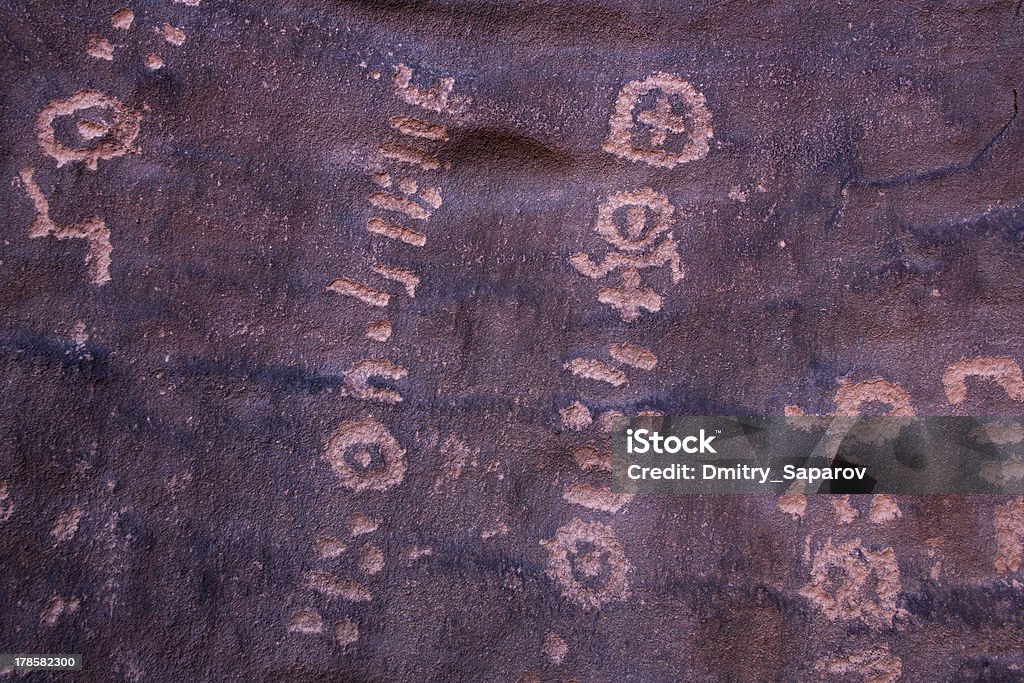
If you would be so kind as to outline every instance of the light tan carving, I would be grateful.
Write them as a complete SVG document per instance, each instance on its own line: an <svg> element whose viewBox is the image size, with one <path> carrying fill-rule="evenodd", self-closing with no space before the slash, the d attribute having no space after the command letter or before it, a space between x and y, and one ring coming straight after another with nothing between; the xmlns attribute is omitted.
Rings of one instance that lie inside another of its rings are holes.
<svg viewBox="0 0 1024 683"><path fill-rule="evenodd" d="M642 80L631 81L622 88L617 99L614 112L609 121L609 135L603 146L604 151L634 162L641 162L655 167L668 168L704 158L710 150L710 142L713 137L712 116L707 107L705 97L689 83L678 76L658 71ZM669 151L667 144L678 136L685 136L685 142L679 151ZM637 111L644 99L654 94L654 107ZM673 98L683 108L678 112ZM642 126L645 137L638 134Z"/></svg>

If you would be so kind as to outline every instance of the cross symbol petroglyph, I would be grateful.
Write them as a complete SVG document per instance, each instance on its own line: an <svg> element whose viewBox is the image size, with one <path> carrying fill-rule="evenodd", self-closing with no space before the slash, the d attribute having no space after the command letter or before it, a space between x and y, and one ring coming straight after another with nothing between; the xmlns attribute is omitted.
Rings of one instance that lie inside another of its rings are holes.
<svg viewBox="0 0 1024 683"><path fill-rule="evenodd" d="M673 113L673 108L667 96L663 93L658 96L654 109L643 110L635 119L651 128L651 143L653 147L660 147L665 144L668 133L681 134L686 132L686 118Z"/></svg>

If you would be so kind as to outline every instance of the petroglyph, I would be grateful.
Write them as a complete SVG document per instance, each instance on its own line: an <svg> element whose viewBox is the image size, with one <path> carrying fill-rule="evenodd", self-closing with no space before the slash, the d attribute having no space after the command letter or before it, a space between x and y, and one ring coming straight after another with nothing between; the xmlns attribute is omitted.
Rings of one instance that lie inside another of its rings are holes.
<svg viewBox="0 0 1024 683"><path fill-rule="evenodd" d="M623 320L628 322L638 319L641 310L652 312L660 311L662 299L650 289L643 287L639 273L634 270L627 269L622 274L620 287L602 287L598 293L598 301L618 309Z"/></svg>
<svg viewBox="0 0 1024 683"><path fill-rule="evenodd" d="M1015 422L1003 423L996 421L991 421L983 424L971 432L971 436L981 442L997 445L1003 445L1024 443L1024 425Z"/></svg>
<svg viewBox="0 0 1024 683"><path fill-rule="evenodd" d="M318 612L311 608L302 608L293 613L286 628L289 633L310 635L323 633L323 622L322 618Z"/></svg>
<svg viewBox="0 0 1024 683"><path fill-rule="evenodd" d="M107 61L112 61L114 57L114 49L111 43L104 36L92 36L87 40L86 53L91 57Z"/></svg>
<svg viewBox="0 0 1024 683"><path fill-rule="evenodd" d="M884 494L878 494L873 496L868 516L870 522L876 524L884 524L893 521L902 517L902 513L895 499L891 496Z"/></svg>
<svg viewBox="0 0 1024 683"><path fill-rule="evenodd" d="M909 393L897 385L880 378L858 382L840 381L834 397L836 408L835 414L839 416L855 416L860 414L862 406L871 402L877 402L891 406L888 415L899 416L913 416L915 412L912 406Z"/></svg>
<svg viewBox="0 0 1024 683"><path fill-rule="evenodd" d="M367 230L372 233L377 234L390 239L398 240L417 247L423 247L426 243L426 235L422 233L409 228L404 227L380 218L375 217L369 219L367 223Z"/></svg>
<svg viewBox="0 0 1024 683"><path fill-rule="evenodd" d="M400 484L406 471L405 452L385 427L372 417L342 422L332 434L324 450L323 457L340 479L342 485L355 491L372 490L383 491ZM373 461L368 449L375 449L383 462L383 467L375 469L349 462L349 453L360 462Z"/></svg>
<svg viewBox="0 0 1024 683"><path fill-rule="evenodd" d="M64 226L60 226L51 219L48 200L35 182L32 169L23 169L19 175L26 193L35 207L35 216L28 230L29 238L39 238L52 235L59 240L70 239L85 239L88 247L85 259L93 283L101 286L111 279L109 273L112 249L109 230L104 221L96 217L89 218L81 222Z"/></svg>
<svg viewBox="0 0 1024 683"><path fill-rule="evenodd" d="M80 599L76 597L75 598L65 599L59 596L54 596L48 603L40 615L41 622L49 626L54 626L63 614L73 614L78 611L80 604Z"/></svg>
<svg viewBox="0 0 1024 683"><path fill-rule="evenodd" d="M82 119L77 122L76 129L80 137L86 140L91 140L104 136L109 130L109 126L104 122L98 122L86 119Z"/></svg>
<svg viewBox="0 0 1024 683"><path fill-rule="evenodd" d="M436 124L405 116L395 116L390 119L390 126L405 135L412 137L435 141L449 141L449 136L448 130L444 125Z"/></svg>
<svg viewBox="0 0 1024 683"><path fill-rule="evenodd" d="M646 371L652 371L656 367L658 360L657 356L649 350L631 343L626 342L621 344L613 344L609 346L609 352L612 358L618 362Z"/></svg>
<svg viewBox="0 0 1024 683"><path fill-rule="evenodd" d="M597 487L589 484L576 482L567 485L563 491L563 498L567 503L584 507L592 510L615 514L633 499L633 494L614 493L607 487ZM606 450L601 450L589 444L573 450L573 458L577 465L584 471L595 470L608 473L612 472L612 454Z"/></svg>
<svg viewBox="0 0 1024 683"><path fill-rule="evenodd" d="M380 525L380 521L371 518L361 513L353 513L348 520L351 536L356 537L372 533L376 531Z"/></svg>
<svg viewBox="0 0 1024 683"><path fill-rule="evenodd" d="M371 288L365 285L343 277L334 280L327 287L328 290L336 293L355 298L370 306L383 308L387 306L390 300L390 296L387 292Z"/></svg>
<svg viewBox="0 0 1024 683"><path fill-rule="evenodd" d="M8 482L4 481L0 483L0 523L8 521L13 514L15 507L9 492L9 487Z"/></svg>
<svg viewBox="0 0 1024 683"><path fill-rule="evenodd" d="M541 541L549 556L547 573L558 585L564 597L586 610L595 609L610 601L624 599L629 593L628 576L631 566L613 530L608 526L595 521L584 522L577 517L559 529L551 540Z"/></svg>
<svg viewBox="0 0 1024 683"><path fill-rule="evenodd" d="M866 683L896 683L902 675L902 663L900 658L892 655L887 645L879 648L872 648L856 651L844 657L838 656L829 656L816 661L815 670L845 677L851 675L858 675Z"/></svg>
<svg viewBox="0 0 1024 683"><path fill-rule="evenodd" d="M81 518L83 513L79 508L75 507L58 518L51 529L50 534L54 540L54 546L58 545L74 537L77 532Z"/></svg>
<svg viewBox="0 0 1024 683"><path fill-rule="evenodd" d="M390 211L401 213L413 219L420 220L425 220L429 219L431 212L417 203L407 199L386 193L380 192L375 192L368 197L371 204L378 208Z"/></svg>
<svg viewBox="0 0 1024 683"><path fill-rule="evenodd" d="M413 561L432 556L433 554L433 549L429 547L421 548L417 546L413 546L406 554L407 558Z"/></svg>
<svg viewBox="0 0 1024 683"><path fill-rule="evenodd" d="M381 190L369 193L368 203L377 210L398 214L414 221L428 221L443 202L439 186L423 184L415 177L384 167L383 160L431 171L441 168L440 160L430 152L417 146L389 141L378 145L379 157L371 173L372 180ZM382 360L361 360L346 373L346 391L357 399L394 403L402 401L401 393L393 390L370 385L371 380L377 378L400 380L409 374L404 367ZM449 111L450 97L454 83L451 79L441 80L434 88L424 89L412 84L412 71L404 65L398 65L394 82L395 92L405 102L437 111ZM408 116L393 116L388 120L392 128L418 144L443 141L449 139L447 127ZM365 224L369 233L422 248L427 239L425 234L379 216L370 216ZM353 297L371 306L383 308L390 304L391 296L385 291L343 277L336 279L327 286L329 290ZM384 263L375 263L371 268L372 272L384 279L401 284L409 297L414 298L421 278L411 269ZM366 326L366 338L382 343L389 341L393 331L391 322L385 319L372 322ZM365 450L355 455L354 465L366 469L371 457Z"/></svg>
<svg viewBox="0 0 1024 683"><path fill-rule="evenodd" d="M970 377L978 377L994 380L1013 401L1024 401L1024 380L1020 366L1012 358L985 356L971 359L963 359L949 365L942 377L942 381L948 401L954 405L964 402L967 398L968 393L966 380Z"/></svg>
<svg viewBox="0 0 1024 683"><path fill-rule="evenodd" d="M592 416L590 410L584 405L577 401L560 411L563 426L574 431L581 431L592 424Z"/></svg>
<svg viewBox="0 0 1024 683"><path fill-rule="evenodd" d="M641 270L669 267L672 283L682 280L685 276L671 231L674 221L674 208L665 196L649 188L634 191L614 193L599 207L595 230L615 251L607 252L601 263L594 263L588 254L576 252L569 259L572 266L581 274L592 279L601 279L618 270L622 270L620 287L602 287L598 294L598 300L617 309L622 319L628 322L638 318L641 310L656 312L661 308L662 298L651 289L642 285ZM616 213L624 211L624 232L615 222Z"/></svg>
<svg viewBox="0 0 1024 683"><path fill-rule="evenodd" d="M397 391L374 387L369 384L370 379L384 378L396 381L403 379L408 375L407 370L403 367L386 360L374 359L364 359L355 363L345 374L345 387L352 396L361 400L377 401L387 403L398 403L402 401L402 397Z"/></svg>
<svg viewBox="0 0 1024 683"><path fill-rule="evenodd" d="M367 602L372 600L371 594L357 582L351 579L342 579L323 571L312 571L307 574L306 587L316 591L329 598L335 598L349 602Z"/></svg>
<svg viewBox="0 0 1024 683"><path fill-rule="evenodd" d="M835 546L831 539L814 555L810 581L799 593L821 610L830 620L858 620L875 627L891 627L897 617L906 613L897 607L901 587L900 574L893 548L888 548L875 552L864 547L857 538Z"/></svg>
<svg viewBox="0 0 1024 683"><path fill-rule="evenodd" d="M81 160L89 170L97 170L99 160L108 160L138 150L132 145L140 132L141 114L125 106L118 100L94 90L80 90L69 98L51 101L37 116L36 133L40 146L44 153L55 159L58 167ZM105 120L110 132L101 138L90 140L88 146L72 148L57 140L54 122L59 117L72 116L77 112L92 109L109 112Z"/></svg>
<svg viewBox="0 0 1024 683"><path fill-rule="evenodd" d="M179 46L183 45L186 39L186 35L182 30L166 22L158 31L167 43L175 46Z"/></svg>
<svg viewBox="0 0 1024 683"><path fill-rule="evenodd" d="M397 182L398 187L401 192L407 195L414 195L418 189L418 182L414 179L410 177L402 177Z"/></svg>
<svg viewBox="0 0 1024 683"><path fill-rule="evenodd" d="M981 466L979 473L981 478L1000 486L1024 480L1024 457L1018 453L1002 463L987 463Z"/></svg>
<svg viewBox="0 0 1024 683"><path fill-rule="evenodd" d="M382 320L369 323L366 328L366 337L374 341L383 343L388 341L392 334L392 324L387 320Z"/></svg>
<svg viewBox="0 0 1024 683"><path fill-rule="evenodd" d="M778 506L779 510L795 519L802 519L806 513L807 503L807 495L796 493L787 493L778 499Z"/></svg>
<svg viewBox="0 0 1024 683"><path fill-rule="evenodd" d="M622 412L614 410L609 410L601 414L599 418L599 428L602 433L607 434L626 429L629 424L629 419Z"/></svg>
<svg viewBox="0 0 1024 683"><path fill-rule="evenodd" d="M568 652L568 646L565 640L555 633L548 633L544 641L542 648L542 653L552 664L557 665L561 664Z"/></svg>
<svg viewBox="0 0 1024 683"><path fill-rule="evenodd" d="M598 360L575 358L563 365L568 370L574 375L587 379L604 382L616 387L626 384L627 379L624 373Z"/></svg>
<svg viewBox="0 0 1024 683"><path fill-rule="evenodd" d="M306 574L304 588L315 591L331 599L336 599L346 602L367 602L372 600L372 594L356 580L341 578L327 571L311 571ZM289 628L290 632L317 634L323 632L324 624L320 614L309 608L297 611L292 618ZM384 562L383 552L375 546L369 545L362 548L356 565L365 574L376 574L383 568ZM341 556L347 551L346 545L335 537L320 535L316 541L317 555L321 561L331 560ZM344 646L358 639L358 628L346 618L336 623L334 630L335 640ZM370 531L376 528L376 523L357 512L349 519L353 526L353 536Z"/></svg>
<svg viewBox="0 0 1024 683"><path fill-rule="evenodd" d="M417 203L396 196L378 192L370 196L370 202L379 208L404 213L411 218L419 220L427 220L432 212ZM402 177L396 183L399 190L408 197L416 197L432 209L438 209L443 203L443 199L437 186L425 186L421 188L419 183L411 177Z"/></svg>
<svg viewBox="0 0 1024 683"><path fill-rule="evenodd" d="M438 188L434 186L429 186L421 189L418 196L431 207L435 209L439 208L443 203L443 199Z"/></svg>
<svg viewBox="0 0 1024 683"><path fill-rule="evenodd" d="M881 443L894 439L915 413L909 393L897 385L881 378L857 382L852 382L844 377L839 379L834 398L837 409L827 415L835 419L828 421L823 441L823 453L825 457L835 457L844 441L855 427L864 407L872 403L878 403L889 407L884 415L906 418L883 423L875 421L870 432L860 430L855 433L860 440ZM809 432L823 424L817 415L809 416L798 405L786 405L784 412L790 425ZM851 521L857 514L856 510L843 511L838 508L840 522ZM801 492L803 486L799 489L790 489L794 492Z"/></svg>
<svg viewBox="0 0 1024 683"><path fill-rule="evenodd" d="M419 277L412 271L401 267L382 264L375 264L371 269L383 278L402 284L407 294L410 298L415 298L415 291L420 281Z"/></svg>
<svg viewBox="0 0 1024 683"><path fill-rule="evenodd" d="M841 525L852 523L859 515L859 511L850 505L850 500L848 495L829 498L832 504L837 518L837 523Z"/></svg>
<svg viewBox="0 0 1024 683"><path fill-rule="evenodd" d="M632 500L633 494L615 493L606 487L595 487L588 484L574 483L567 486L563 493L563 499L568 503L581 506L592 510L610 513L616 513Z"/></svg>
<svg viewBox="0 0 1024 683"><path fill-rule="evenodd" d="M335 641L342 646L346 646L358 641L359 635L359 631L357 625L347 618L344 618L336 623L334 629Z"/></svg>
<svg viewBox="0 0 1024 683"><path fill-rule="evenodd" d="M584 471L595 470L606 472L612 472L612 455L610 451L606 450L602 450L592 445L585 445L574 450L573 457L578 466Z"/></svg>
<svg viewBox="0 0 1024 683"><path fill-rule="evenodd" d="M1024 545L1021 540L1024 536L1024 498L1018 497L996 508L994 518L994 522L996 545L996 556L994 560L994 569L1001 574L1020 571L1024 554Z"/></svg>
<svg viewBox="0 0 1024 683"><path fill-rule="evenodd" d="M392 128L404 137L399 141L387 141L378 145L378 156L367 169L373 186L366 199L373 214L365 220L369 234L421 248L427 243L427 234L401 224L429 221L444 201L436 178L418 178L418 170L435 171L442 167L441 161L426 146L449 139L447 127L407 116L393 116L389 121ZM322 456L340 479L342 485L355 491L385 491L402 483L406 471L405 452L384 425L372 417L343 422L333 431ZM354 298L374 308L387 308L391 303L393 286L373 286L373 277L400 284L411 299L422 281L413 268L370 260L373 276L362 276L363 283L347 277L336 278L328 286L328 290ZM384 380L400 381L408 376L406 368L388 360L363 358L345 372L345 392L356 399L396 404L402 401L400 392L379 385ZM350 601L365 601L371 598L369 591L358 582L325 572L315 572L307 584L324 594ZM415 104L436 104L443 108L450 104L451 82L437 89L423 90L411 83L411 72L399 70L395 88L402 98ZM380 544L367 544L351 549L357 554L356 567L361 579L382 573L385 568L385 553ZM452 437L444 445L454 451L451 461L442 468L441 478L457 479L465 464L465 446ZM378 343L390 342L394 330L391 321L379 314L365 326L365 338ZM346 617L335 624L335 641L343 647L359 640L359 628ZM374 533L382 522L357 512L349 518L352 537ZM404 554L411 563L431 555L432 548L414 546ZM380 245L374 244L375 256Z"/></svg>
<svg viewBox="0 0 1024 683"><path fill-rule="evenodd" d="M439 492L443 488L459 480L465 468L477 465L476 455L480 451L471 449L456 436L449 436L442 445L441 449L445 454L445 459L440 469L440 473L434 483L434 491Z"/></svg>
<svg viewBox="0 0 1024 683"><path fill-rule="evenodd" d="M319 536L316 541L317 556L322 560L337 558L346 552L346 548L345 544L335 538L327 536Z"/></svg>
<svg viewBox="0 0 1024 683"><path fill-rule="evenodd" d="M414 147L396 143L384 143L379 146L379 152L384 158L430 171L440 169L440 162L438 158L430 153Z"/></svg>
<svg viewBox="0 0 1024 683"><path fill-rule="evenodd" d="M674 224L674 208L665 195L656 192L648 186L639 190L612 193L599 208L595 231L612 246L625 253L638 254L650 252L659 238L669 232ZM591 271L583 274L600 277L607 274L619 266L601 266L598 271ZM615 222L616 212L625 209L625 233ZM678 267L674 269L680 278L683 276ZM648 219L649 213L654 219Z"/></svg>
<svg viewBox="0 0 1024 683"><path fill-rule="evenodd" d="M385 563L383 551L375 545L366 545L360 553L359 562L359 569L366 574L370 575L374 575L380 572L383 568Z"/></svg>
<svg viewBox="0 0 1024 683"><path fill-rule="evenodd" d="M126 30L130 29L134 21L134 14L130 8L122 8L112 13L111 20L112 27L121 30Z"/></svg>
<svg viewBox="0 0 1024 683"><path fill-rule="evenodd" d="M354 538L358 536L364 536L375 531L380 527L381 523L379 519L375 519L359 512L353 512L348 518L348 526L350 535Z"/></svg>
<svg viewBox="0 0 1024 683"><path fill-rule="evenodd" d="M689 83L678 76L661 72L657 72L642 80L628 82L619 93L613 113L609 121L609 135L602 147L604 151L633 162L641 162L655 167L668 168L704 158L710 150L710 142L713 137L712 118L704 96ZM670 140L686 135L686 141L678 151L671 151L665 147ZM652 94L654 101L653 107L636 111ZM646 130L647 145L637 130L642 124Z"/></svg>
<svg viewBox="0 0 1024 683"><path fill-rule="evenodd" d="M454 87L455 80L449 77L438 79L431 88L422 88L412 84L413 70L404 64L399 64L396 68L393 84L396 95L405 102L431 111L442 113L446 112L451 113L456 112L455 105L462 105L451 97Z"/></svg>

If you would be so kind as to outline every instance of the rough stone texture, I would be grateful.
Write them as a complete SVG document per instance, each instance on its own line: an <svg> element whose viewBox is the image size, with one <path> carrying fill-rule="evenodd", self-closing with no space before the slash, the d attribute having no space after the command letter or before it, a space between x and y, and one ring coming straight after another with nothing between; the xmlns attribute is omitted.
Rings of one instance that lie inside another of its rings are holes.
<svg viewBox="0 0 1024 683"><path fill-rule="evenodd" d="M0 4L0 199L4 208L0 286L0 651L83 652L86 681L270 680L471 681L1019 680L1024 674L1024 586L1020 583L1024 502L1007 498L719 497L607 499L603 450L616 414L813 414L857 410L926 414L1020 415L1024 124L1017 115L1024 63L1020 3L559 2L71 1ZM109 280L103 277L104 232L109 235Z"/></svg>

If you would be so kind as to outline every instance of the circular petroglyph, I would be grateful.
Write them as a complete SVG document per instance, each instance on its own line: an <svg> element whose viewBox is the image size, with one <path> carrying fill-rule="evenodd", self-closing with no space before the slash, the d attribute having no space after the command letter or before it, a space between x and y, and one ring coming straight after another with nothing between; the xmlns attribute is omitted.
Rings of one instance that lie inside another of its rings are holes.
<svg viewBox="0 0 1024 683"><path fill-rule="evenodd" d="M954 404L964 403L968 396L967 379L971 377L995 381L1013 401L1024 401L1024 376L1018 363L1010 357L998 357L984 356L970 359L962 359L948 366L942 377L943 386L949 403Z"/></svg>
<svg viewBox="0 0 1024 683"><path fill-rule="evenodd" d="M863 546L858 538L834 546L830 538L815 555L811 567L811 581L799 592L832 620L859 620L874 627L887 627L892 625L895 618L905 613L898 605L901 588L900 571L892 547L873 552Z"/></svg>
<svg viewBox="0 0 1024 683"><path fill-rule="evenodd" d="M133 145L140 131L141 114L123 104L117 99L94 90L81 90L68 98L51 101L38 115L36 129L39 144L44 152L56 160L58 167L81 160L91 170L97 170L98 160L115 158L135 150ZM79 140L66 142L59 140L55 124L61 118L73 116L80 112L88 112L87 117L75 123L73 129Z"/></svg>
<svg viewBox="0 0 1024 683"><path fill-rule="evenodd" d="M674 222L674 208L665 195L657 192L650 188L644 188L637 190L612 193L599 208L595 231L616 248L626 252L640 252L649 250L657 238L670 230ZM625 208L625 221L622 227L616 224L616 214Z"/></svg>
<svg viewBox="0 0 1024 683"><path fill-rule="evenodd" d="M593 521L587 522L576 518L561 527L550 540L540 542L549 553L548 574L559 586L565 598L574 602L585 609L596 609L608 601L624 599L628 594L628 574L631 566L613 530L605 524Z"/></svg>
<svg viewBox="0 0 1024 683"><path fill-rule="evenodd" d="M402 482L406 468L405 452L385 427L371 416L361 420L347 421L340 424L331 435L324 450L323 457L339 477L343 486L357 491L368 490L384 491Z"/></svg>
<svg viewBox="0 0 1024 683"><path fill-rule="evenodd" d="M887 381L881 378L876 378L867 381L855 382L840 380L836 390L834 400L837 407L835 414L839 416L853 416L860 415L862 407L873 402L890 406L887 415L898 416L913 416L915 412L911 404L910 394L900 386Z"/></svg>
<svg viewBox="0 0 1024 683"><path fill-rule="evenodd" d="M672 168L679 164L701 159L708 154L713 136L711 111L707 108L705 97L688 82L673 74L657 72L644 79L627 83L619 93L614 112L609 121L609 135L602 150L630 161L645 163L654 167ZM671 151L671 141L678 137L686 139L679 151Z"/></svg>

